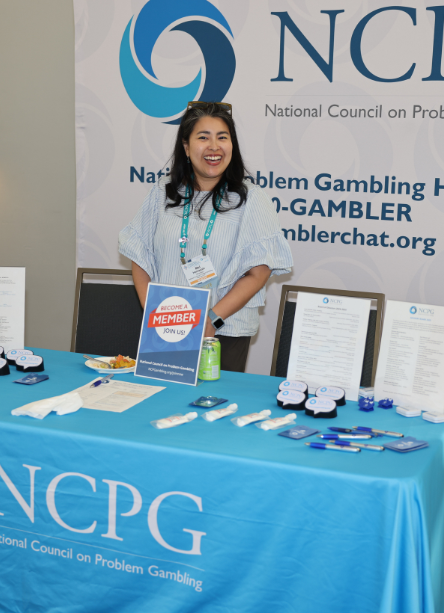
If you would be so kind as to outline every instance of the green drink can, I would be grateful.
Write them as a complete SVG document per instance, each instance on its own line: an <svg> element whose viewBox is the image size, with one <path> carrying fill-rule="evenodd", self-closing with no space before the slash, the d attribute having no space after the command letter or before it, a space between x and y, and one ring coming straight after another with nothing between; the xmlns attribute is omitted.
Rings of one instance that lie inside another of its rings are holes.
<svg viewBox="0 0 444 613"><path fill-rule="evenodd" d="M211 381L218 380L220 377L221 355L221 346L219 340L213 337L204 337L198 374L198 378L202 380Z"/></svg>

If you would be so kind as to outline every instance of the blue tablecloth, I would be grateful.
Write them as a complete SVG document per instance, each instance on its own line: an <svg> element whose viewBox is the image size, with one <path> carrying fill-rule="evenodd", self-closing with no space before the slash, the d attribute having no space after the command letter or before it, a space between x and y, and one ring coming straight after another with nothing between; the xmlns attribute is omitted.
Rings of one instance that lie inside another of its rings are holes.
<svg viewBox="0 0 444 613"><path fill-rule="evenodd" d="M201 395L219 395L239 404L239 414L270 408L274 417L286 413L275 405L279 378L223 372L220 381L204 383L197 388L167 383L164 391L121 414L82 409L63 418L52 414L43 420L11 416L10 410L31 401L64 393L91 381L96 375L86 368L81 355L45 350L35 351L43 356L49 380L30 387L12 383L23 373L0 377L0 611L53 613L57 612L252 613L358 612L363 613L437 613L444 610L442 585L444 528L443 442L444 424L431 424L419 418L403 418L391 410L376 409L373 413L358 412L356 403L348 402L335 420L315 419L299 413L296 422L326 431L327 426L368 426L394 430L429 442L430 447L404 455L388 451L351 454L314 450L296 441L251 426L236 428L228 418L210 424L199 417L189 424L168 430L156 430L149 424L153 419L190 410L187 404ZM158 385L157 381L120 374L121 380Z"/></svg>

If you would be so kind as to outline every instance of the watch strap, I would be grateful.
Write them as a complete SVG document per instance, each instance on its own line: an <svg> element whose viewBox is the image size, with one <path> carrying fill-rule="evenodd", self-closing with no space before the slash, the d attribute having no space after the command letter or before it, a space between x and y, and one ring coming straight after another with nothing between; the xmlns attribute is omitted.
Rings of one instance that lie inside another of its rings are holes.
<svg viewBox="0 0 444 613"><path fill-rule="evenodd" d="M222 327L225 323L224 319L216 314L212 309L209 309L208 314L209 317L212 323L216 322L218 320L219 325L217 327L218 329ZM219 322L223 323L222 324L221 326Z"/></svg>

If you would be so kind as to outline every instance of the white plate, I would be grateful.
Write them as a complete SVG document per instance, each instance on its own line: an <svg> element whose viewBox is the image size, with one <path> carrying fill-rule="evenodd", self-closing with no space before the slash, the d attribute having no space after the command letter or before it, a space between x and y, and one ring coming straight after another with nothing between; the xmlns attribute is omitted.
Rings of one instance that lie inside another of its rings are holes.
<svg viewBox="0 0 444 613"><path fill-rule="evenodd" d="M86 360L85 365L90 368L103 375L107 375L112 373L117 374L123 374L127 373L134 372L135 367L114 369L109 368L103 368L98 366L99 363L92 360ZM98 359L109 363L113 359L115 359L115 355L110 357L99 357Z"/></svg>

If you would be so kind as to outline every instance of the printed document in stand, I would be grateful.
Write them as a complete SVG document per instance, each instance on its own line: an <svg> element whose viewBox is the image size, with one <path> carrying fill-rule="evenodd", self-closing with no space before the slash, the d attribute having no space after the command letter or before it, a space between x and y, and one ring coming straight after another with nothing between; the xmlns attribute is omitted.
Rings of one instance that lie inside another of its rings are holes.
<svg viewBox="0 0 444 613"><path fill-rule="evenodd" d="M5 353L11 349L24 349L25 304L25 267L0 267L0 346L4 348Z"/></svg>
<svg viewBox="0 0 444 613"><path fill-rule="evenodd" d="M395 404L435 412L444 412L444 307L395 301L387 301L375 386L375 396L377 400L388 397L393 399Z"/></svg>
<svg viewBox="0 0 444 613"><path fill-rule="evenodd" d="M350 400L357 400L361 376L371 302L370 300L339 296L299 292L297 302L288 368L287 378L301 380L308 384L310 394L314 393L317 387L324 385L336 386L345 390L346 398Z"/></svg>

